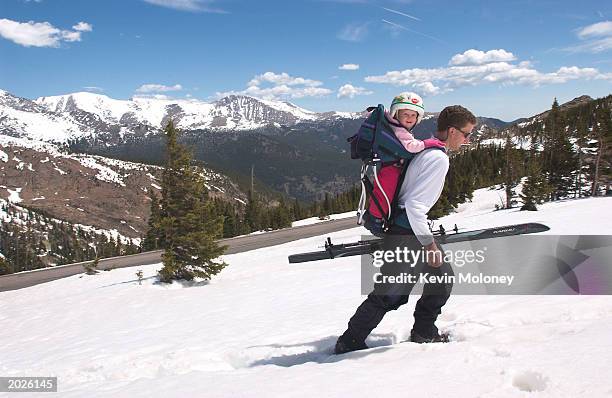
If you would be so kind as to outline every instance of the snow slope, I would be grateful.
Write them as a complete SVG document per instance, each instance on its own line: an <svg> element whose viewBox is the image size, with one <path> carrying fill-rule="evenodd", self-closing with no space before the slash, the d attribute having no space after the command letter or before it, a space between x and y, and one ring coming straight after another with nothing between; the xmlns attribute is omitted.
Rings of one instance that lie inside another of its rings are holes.
<svg viewBox="0 0 612 398"><path fill-rule="evenodd" d="M125 113L133 112L136 110L133 104L128 101L116 100L104 95L97 94L86 92L77 92L72 94L56 96L42 97L38 98L34 102L40 105L45 106L54 112L60 113L71 110L71 107L77 108L96 115L106 122L112 122L117 123Z"/></svg>
<svg viewBox="0 0 612 398"><path fill-rule="evenodd" d="M415 298L405 306L388 314L367 341L372 349L336 357L330 354L333 344L362 299L360 295L360 266L358 257L288 265L287 255L316 249L325 240L322 236L224 257L229 266L209 283L158 285L153 282L158 265L115 270L92 276L75 276L16 291L0 293L0 338L4 345L0 357L0 373L4 376L29 375L58 375L61 397L314 397L368 397L389 396L446 397L526 397L533 391L537 397L608 397L612 395L609 365L612 361L612 296L451 296L437 325L453 334L455 341L444 345L395 344L409 338ZM440 220L447 228L456 222L471 229L539 220L551 226L551 233L589 233L612 234L611 198L594 198L543 205L540 212L493 211L492 190L476 193L473 203L462 205L459 212ZM329 235L337 242L357 240L366 230L358 227ZM140 286L134 272L142 268L145 278Z"/></svg>
<svg viewBox="0 0 612 398"><path fill-rule="evenodd" d="M62 114L49 112L47 108L26 99L13 96L5 91L0 90L0 134L18 135L19 137L26 136L31 139L49 142L65 142L70 138L79 138L87 136L91 134L93 130L75 120L70 114Z"/></svg>

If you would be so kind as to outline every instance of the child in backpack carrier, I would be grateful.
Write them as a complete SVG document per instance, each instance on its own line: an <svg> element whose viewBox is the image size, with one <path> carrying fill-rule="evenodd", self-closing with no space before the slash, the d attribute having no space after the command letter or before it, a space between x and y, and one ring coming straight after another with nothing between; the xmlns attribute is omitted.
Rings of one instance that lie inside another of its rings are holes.
<svg viewBox="0 0 612 398"><path fill-rule="evenodd" d="M424 106L421 97L414 93L408 92L400 94L393 99L389 112L385 112L385 116L395 135L399 140L407 151L411 153L417 153L422 151L427 148L444 146L442 142L436 139L417 140L411 132L414 127L423 120L424 114ZM389 165L383 165L377 174L378 181L374 183L374 188L372 194L382 209L375 203L374 199L370 198L370 202L368 208L368 212L374 217L379 219L386 218L389 214L390 209L388 203L392 203L400 179L403 166L403 161Z"/></svg>

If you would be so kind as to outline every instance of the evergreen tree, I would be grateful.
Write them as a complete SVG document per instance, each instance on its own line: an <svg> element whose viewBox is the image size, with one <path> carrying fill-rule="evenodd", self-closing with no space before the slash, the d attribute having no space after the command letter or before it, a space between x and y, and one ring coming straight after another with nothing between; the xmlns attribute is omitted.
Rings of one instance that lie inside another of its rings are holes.
<svg viewBox="0 0 612 398"><path fill-rule="evenodd" d="M237 222L238 222L236 213L234 208L228 202L224 207L223 203L219 203L217 207L223 207L223 237L225 238L235 236L237 235Z"/></svg>
<svg viewBox="0 0 612 398"><path fill-rule="evenodd" d="M512 208L513 203L513 199L516 195L515 188L518 184L520 180L519 169L519 165L521 160L519 152L514 147L511 137L511 133L517 134L516 132L508 129L506 133L506 140L504 148L504 157L505 161L503 178L504 178L503 184L505 191L506 199L505 208L507 209Z"/></svg>
<svg viewBox="0 0 612 398"><path fill-rule="evenodd" d="M556 98L546 118L545 127L545 141L543 154L544 160L544 165L543 170L548 176L548 183L553 188L550 194L550 199L555 200L568 197L571 191L574 180L572 177L578 167L575 154L567 132L565 120L559 109L559 105Z"/></svg>
<svg viewBox="0 0 612 398"><path fill-rule="evenodd" d="M216 239L221 237L223 229L222 217L214 213L213 203L208 199L201 174L191 166L191 155L185 147L178 142L179 134L170 120L165 130L166 136L166 162L161 180L162 190L160 217L160 225L163 232L165 247L162 257L163 267L159 272L159 277L162 282L170 282L177 279L191 280L195 277L209 279L221 271L227 264L217 259L226 249L217 244Z"/></svg>
<svg viewBox="0 0 612 398"><path fill-rule="evenodd" d="M292 219L290 210L287 206L285 202L284 198L281 197L279 204L274 211L274 224L273 228L276 229L290 227Z"/></svg>
<svg viewBox="0 0 612 398"><path fill-rule="evenodd" d="M610 190L611 171L612 148L612 117L610 108L601 106L595 111L595 121L593 128L596 135L598 144L593 181L590 195L595 196L599 195L600 187L600 180L604 180L606 185L606 195Z"/></svg>
<svg viewBox="0 0 612 398"><path fill-rule="evenodd" d="M434 220L442 217L450 213L453 208L450 204L448 197L448 189L444 189L440 197L428 213L428 218Z"/></svg>
<svg viewBox="0 0 612 398"><path fill-rule="evenodd" d="M304 218L304 213L302 208L297 198L296 197L294 204L292 208L293 220L299 220Z"/></svg>
<svg viewBox="0 0 612 398"><path fill-rule="evenodd" d="M163 234L160 228L160 210L159 201L153 189L149 189L149 197L151 201L150 210L150 215L148 221L148 228L142 244L143 250L147 251L156 250L163 247Z"/></svg>
<svg viewBox="0 0 612 398"><path fill-rule="evenodd" d="M135 244L134 239L128 239L128 242L124 248L123 254L125 255L129 255L136 254L140 252L141 252L139 246Z"/></svg>
<svg viewBox="0 0 612 398"><path fill-rule="evenodd" d="M588 127L588 120L583 111L580 111L576 127L576 143L578 154L578 165L574 185L574 198L581 197L583 193L583 172L585 153L585 149L588 145L588 138L589 134Z"/></svg>
<svg viewBox="0 0 612 398"><path fill-rule="evenodd" d="M10 266L8 262L5 258L1 257L0 258L0 275L4 275L12 273L13 271Z"/></svg>
<svg viewBox="0 0 612 398"><path fill-rule="evenodd" d="M245 210L245 222L248 226L249 232L257 231L263 229L263 213L261 205L254 192L253 193L250 189L247 194L247 204Z"/></svg>
<svg viewBox="0 0 612 398"><path fill-rule="evenodd" d="M543 174L533 152L528 168L528 175L522 189L520 196L523 201L523 205L520 210L538 211L536 205L544 202L548 197L553 188L549 185L545 175Z"/></svg>
<svg viewBox="0 0 612 398"><path fill-rule="evenodd" d="M105 256L103 257L112 257L118 255L117 250L118 240L116 241L112 235L108 237L108 242L105 246L105 248L104 252Z"/></svg>
<svg viewBox="0 0 612 398"><path fill-rule="evenodd" d="M318 216L322 219L326 217L330 214L331 214L332 209L332 205L330 197L328 192L325 192L324 197L324 199L319 213Z"/></svg>

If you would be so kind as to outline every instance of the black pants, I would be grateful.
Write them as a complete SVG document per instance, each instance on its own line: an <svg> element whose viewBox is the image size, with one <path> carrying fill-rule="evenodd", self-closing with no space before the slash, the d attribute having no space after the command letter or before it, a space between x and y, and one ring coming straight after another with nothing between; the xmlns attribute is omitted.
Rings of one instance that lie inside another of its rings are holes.
<svg viewBox="0 0 612 398"><path fill-rule="evenodd" d="M388 311L397 309L408 302L409 295L415 284L403 283L394 283L392 284L375 284L374 290L369 294L367 298L358 308L348 324L348 328L345 334L361 343L381 321ZM447 280L452 279L446 277L444 281L433 283L425 283L423 287L423 293L416 305L414 313L415 322L413 330L423 337L430 338L437 330L434 324L443 307L449 298L452 288L452 282ZM418 281L419 274L426 273L431 276L454 275L451 267L447 262L438 268L430 267L422 258L418 261L405 263L401 262L385 263L380 270L383 275L399 275L403 273L414 274ZM390 235L385 237L382 249L395 251L396 247L406 247L410 250L420 250L421 246L415 236L397 235Z"/></svg>

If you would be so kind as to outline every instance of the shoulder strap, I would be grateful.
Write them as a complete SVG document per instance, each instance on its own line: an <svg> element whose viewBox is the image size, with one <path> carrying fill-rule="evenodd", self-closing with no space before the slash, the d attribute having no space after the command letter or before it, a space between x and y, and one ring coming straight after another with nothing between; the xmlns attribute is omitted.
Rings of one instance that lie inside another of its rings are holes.
<svg viewBox="0 0 612 398"><path fill-rule="evenodd" d="M389 211L389 217L387 221L385 226L386 230L392 226L396 215L396 210L399 208L398 203L399 197L399 193L403 184L407 170L410 164L412 159L410 161L406 161L403 166L393 198L391 205L391 209ZM446 152L445 148L433 147L431 148L426 148L423 152L430 149L437 149Z"/></svg>
<svg viewBox="0 0 612 398"><path fill-rule="evenodd" d="M399 193L403 184L408 167L410 163L409 161L405 161L403 165L402 169L393 197L390 210L389 208L389 216L387 221L384 227L386 231L393 225L396 213L396 209L398 208L398 201Z"/></svg>

